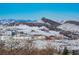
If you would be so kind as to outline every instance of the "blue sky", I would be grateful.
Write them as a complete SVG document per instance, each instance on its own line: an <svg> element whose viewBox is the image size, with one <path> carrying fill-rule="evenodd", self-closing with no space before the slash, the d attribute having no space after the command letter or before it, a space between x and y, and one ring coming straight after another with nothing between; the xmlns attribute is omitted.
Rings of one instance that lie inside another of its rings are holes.
<svg viewBox="0 0 79 59"><path fill-rule="evenodd" d="M66 20L79 20L79 4L77 3L73 4L75 3L71 4L69 4L65 3L67 4L63 3L64 4L60 3L0 3L0 18L2 19L6 18L4 19L27 19L25 20L29 19L34 20L39 20L43 17L49 18L50 19L59 21Z"/></svg>

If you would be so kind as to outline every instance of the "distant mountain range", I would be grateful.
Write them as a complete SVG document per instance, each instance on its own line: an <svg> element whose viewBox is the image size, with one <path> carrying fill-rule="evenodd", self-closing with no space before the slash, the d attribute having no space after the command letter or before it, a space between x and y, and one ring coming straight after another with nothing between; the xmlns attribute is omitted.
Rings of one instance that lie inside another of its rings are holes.
<svg viewBox="0 0 79 59"><path fill-rule="evenodd" d="M38 26L39 27L44 26L50 29L51 30L59 31L60 30L73 31L79 31L79 22L77 21L65 21L63 24L53 20L45 18L44 16L41 20L22 20L8 19L4 19L0 20L0 24L3 25L9 25L10 26L22 24L32 26Z"/></svg>
<svg viewBox="0 0 79 59"><path fill-rule="evenodd" d="M36 20L25 20L21 19L19 20L15 20L15 22L36 22Z"/></svg>

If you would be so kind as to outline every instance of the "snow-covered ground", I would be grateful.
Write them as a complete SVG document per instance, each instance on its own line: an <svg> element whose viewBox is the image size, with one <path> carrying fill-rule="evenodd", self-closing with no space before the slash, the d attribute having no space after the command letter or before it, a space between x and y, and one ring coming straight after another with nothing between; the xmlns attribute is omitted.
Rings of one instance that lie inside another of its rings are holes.
<svg viewBox="0 0 79 59"><path fill-rule="evenodd" d="M44 26L40 27L35 26L35 28L33 25L33 27L25 25L20 25L15 27L18 29L22 29L17 31L22 31L30 35L38 35L36 34L40 35L51 36L61 35L59 33L59 32L51 30L50 30ZM42 29L49 30L48 32L40 30ZM32 31L33 29L33 33Z"/></svg>
<svg viewBox="0 0 79 59"><path fill-rule="evenodd" d="M7 36L7 33L11 31L23 32L28 34L29 35L40 35L49 36L53 36L60 35L59 32L51 30L50 31L47 27L43 26L41 27L35 26L31 27L33 26L21 25L23 24L16 26L1 26L0 28L1 30L0 31L7 32L6 34ZM3 31L3 29L4 29L4 30ZM10 31L8 31L8 30L9 30Z"/></svg>
<svg viewBox="0 0 79 59"><path fill-rule="evenodd" d="M27 26L27 25L19 25L19 26L13 26L13 27L5 27L5 26L2 27L2 26L0 28L3 33L6 32L6 36L3 35L2 36L0 36L0 39L6 41L6 43L5 44L6 46L10 45L11 46L10 44L12 44L14 42L15 43L15 41L18 41L16 40L12 42L12 40L11 39L12 37L11 36L9 37L9 36L7 36L7 32L8 34L11 34L10 31L7 31L7 29L14 30L15 29L17 32L24 32L24 33L27 33L27 35L30 35L31 36L31 35L43 35L43 36L60 36L61 34L59 33L59 31L53 31L53 30L49 30L49 29L43 26L42 27L36 27L36 26L35 27ZM38 48L38 49L43 49L47 47L51 47L57 49L57 50L63 50L64 49L64 47L67 47L69 50L79 50L79 40L65 40L64 38L63 40L39 40L39 39L35 40L32 41L32 44L34 45L34 47ZM73 24L63 24L63 25L61 25L58 28L63 29L63 30L72 31L73 32L73 31L78 31L79 32L79 26L73 25ZM19 44L18 45L17 44L15 45L16 48L18 46L20 47L21 44L21 47L23 47L24 46L25 48L26 44L25 44L26 42L25 43L23 41L20 42L20 45ZM26 39L26 38L28 38L28 37L14 37L16 39L17 38L17 39L20 38L20 39L24 39L24 38ZM8 40L9 39L10 41L9 42L5 40ZM41 30L42 29L46 30L46 31ZM2 29L5 29L5 30L2 30ZM28 46L28 43L27 46ZM9 33L8 32L9 32ZM32 38L31 39L32 39ZM8 42L8 43L7 42ZM11 43L10 43L11 42Z"/></svg>
<svg viewBox="0 0 79 59"><path fill-rule="evenodd" d="M75 32L79 32L79 26L74 24L66 23L64 24L63 24L57 27L60 29L67 31Z"/></svg>
<svg viewBox="0 0 79 59"><path fill-rule="evenodd" d="M28 45L31 44L33 45L33 48L44 49L49 48L53 48L59 51L63 51L66 46L68 50L79 50L79 40L28 40L25 39L21 40L23 39L16 40L18 39L12 40L14 39L8 39L4 40L5 42L5 46L10 48L11 45L15 46L12 48L21 48L21 47L26 48L27 46L31 47ZM18 44L16 44L17 41ZM30 43L28 42L30 41ZM26 46L26 47L25 47L25 46Z"/></svg>
<svg viewBox="0 0 79 59"><path fill-rule="evenodd" d="M59 50L63 50L65 46L66 47L67 47L68 50L79 50L79 40L52 40L48 41L44 40L36 40L35 42L34 40L35 46L39 49L43 49L47 47L45 46L51 46L51 47L56 49Z"/></svg>

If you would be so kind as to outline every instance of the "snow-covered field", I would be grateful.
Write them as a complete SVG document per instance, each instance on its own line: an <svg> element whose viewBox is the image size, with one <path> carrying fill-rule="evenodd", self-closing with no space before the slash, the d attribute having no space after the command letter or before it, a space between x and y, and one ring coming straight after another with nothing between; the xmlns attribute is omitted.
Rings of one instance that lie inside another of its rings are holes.
<svg viewBox="0 0 79 59"><path fill-rule="evenodd" d="M78 39L76 40L70 40L64 39L64 35L63 34L63 39L58 40L56 37L55 40L51 39L52 40L47 39L49 40L41 39L36 38L36 40L32 40L34 39L30 36L39 35L41 35L41 38L45 37L46 35L47 37L50 36L48 37L53 36L54 37L62 35L59 33L59 31L50 30L47 28L43 26L41 27L33 27L25 25L21 25L17 26L9 27L10 26L7 27L3 26L5 27L0 27L1 31L2 35L1 33L0 40L6 41L5 42L5 47L11 48L15 49L13 48L24 48L28 47L26 48L31 47L32 44L33 46L33 48L43 49L47 49L45 48L49 47L53 48L59 51L61 50L62 52L63 50L66 46L68 50L79 50L79 40ZM69 31L67 30L69 30L73 32L74 31L79 31L79 26L72 25L68 24L64 24L63 27L61 24L58 28L65 30ZM12 31L17 31L14 33L17 33L13 36L11 35ZM21 32L23 36L21 38ZM43 28L44 30L45 31L42 30ZM6 30L1 30L4 29ZM65 27L66 25L66 29Z"/></svg>
<svg viewBox="0 0 79 59"><path fill-rule="evenodd" d="M44 40L38 40L34 41L36 47L40 49L46 48L46 46L50 46L58 50L63 50L65 46L66 47L67 47L68 50L79 50L79 40L52 40L48 41Z"/></svg>
<svg viewBox="0 0 79 59"><path fill-rule="evenodd" d="M12 40L8 39L10 40L5 40L5 46L9 48L11 48L12 45L14 50L14 48L21 48L32 47L33 44L33 48L42 49L46 49L48 47L49 48L53 48L59 51L63 51L66 46L68 50L79 50L79 40L25 40L27 39L21 40ZM30 45L32 46L29 46Z"/></svg>

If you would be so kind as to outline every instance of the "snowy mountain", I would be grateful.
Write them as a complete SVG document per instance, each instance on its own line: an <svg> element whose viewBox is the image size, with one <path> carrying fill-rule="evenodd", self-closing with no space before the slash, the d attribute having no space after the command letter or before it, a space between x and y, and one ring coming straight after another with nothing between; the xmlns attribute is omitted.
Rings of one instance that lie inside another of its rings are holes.
<svg viewBox="0 0 79 59"><path fill-rule="evenodd" d="M65 23L57 27L58 28L66 31L75 32L79 32L79 25L77 25L69 23Z"/></svg>
<svg viewBox="0 0 79 59"><path fill-rule="evenodd" d="M0 22L1 25L8 25L16 22L15 21L14 19L1 19Z"/></svg>
<svg viewBox="0 0 79 59"><path fill-rule="evenodd" d="M79 32L79 22L77 21L67 21L62 24L56 21L51 20L44 17L40 20L35 21L37 20L23 20L9 19L4 19L0 20L0 24L5 25L13 26L14 25L21 25L19 24L24 25L32 26L33 28L33 26L40 27L45 27L49 29L49 30L53 30L57 31L58 30L62 30L74 32Z"/></svg>
<svg viewBox="0 0 79 59"><path fill-rule="evenodd" d="M46 23L42 20L38 20L35 22L40 23Z"/></svg>
<svg viewBox="0 0 79 59"><path fill-rule="evenodd" d="M79 21L67 21L63 23L68 23L72 24L79 25Z"/></svg>
<svg viewBox="0 0 79 59"><path fill-rule="evenodd" d="M44 17L41 19L41 20L46 23L50 23L49 24L56 27L57 26L61 25L62 24L56 21L50 20L52 19L48 19Z"/></svg>

